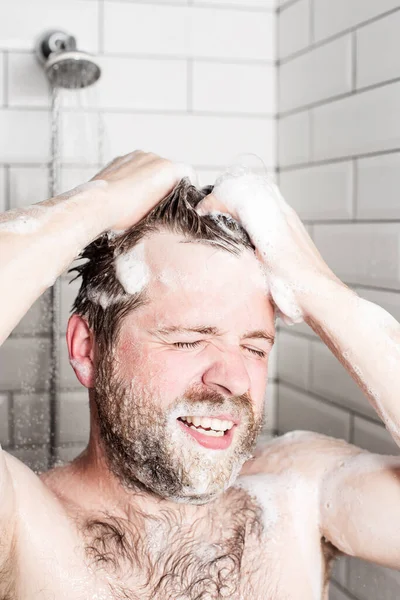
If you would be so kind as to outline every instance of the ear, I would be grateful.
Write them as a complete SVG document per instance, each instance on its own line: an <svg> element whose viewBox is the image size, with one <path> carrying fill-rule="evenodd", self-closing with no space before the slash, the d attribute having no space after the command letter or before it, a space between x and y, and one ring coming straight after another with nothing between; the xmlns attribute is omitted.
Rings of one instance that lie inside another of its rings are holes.
<svg viewBox="0 0 400 600"><path fill-rule="evenodd" d="M93 334L84 318L75 314L70 317L68 324L66 336L69 353L69 357L70 363L80 383L87 388L94 387L95 376L94 361L94 338Z"/></svg>

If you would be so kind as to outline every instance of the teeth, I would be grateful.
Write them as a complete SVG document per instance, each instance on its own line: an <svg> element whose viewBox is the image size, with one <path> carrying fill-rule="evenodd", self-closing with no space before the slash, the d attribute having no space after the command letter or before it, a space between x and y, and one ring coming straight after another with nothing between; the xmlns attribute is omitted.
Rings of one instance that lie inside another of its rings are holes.
<svg viewBox="0 0 400 600"><path fill-rule="evenodd" d="M224 435L224 432L222 431L215 431L211 429L209 430L203 430L200 426L199 428L192 425L189 426L189 427L196 430L197 431L201 430L201 432L202 434L214 437L220 437Z"/></svg>
<svg viewBox="0 0 400 600"><path fill-rule="evenodd" d="M210 429L214 431L212 432L222 433L227 430L229 430L233 427L234 423L230 421L226 420L216 419L205 417L191 416L186 417L181 417L181 419L189 424L193 424L196 428L200 427L203 429Z"/></svg>

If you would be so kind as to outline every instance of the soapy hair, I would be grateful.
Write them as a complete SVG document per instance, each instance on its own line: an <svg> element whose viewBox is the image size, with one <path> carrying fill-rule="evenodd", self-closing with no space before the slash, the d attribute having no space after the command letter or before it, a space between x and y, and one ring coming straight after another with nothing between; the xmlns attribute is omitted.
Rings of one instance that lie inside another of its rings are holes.
<svg viewBox="0 0 400 600"><path fill-rule="evenodd" d="M80 289L72 307L72 313L85 317L94 334L100 350L107 350L117 341L123 319L127 314L147 301L146 288L133 295L127 294L116 276L115 267L115 259L129 251L147 236L165 230L182 235L189 241L195 241L212 245L237 255L245 248L255 250L247 233L239 224L228 215L219 214L199 216L195 209L198 203L213 190L213 186L208 186L199 190L186 178L181 180L171 193L156 206L143 219L120 235L116 235L111 232L104 233L83 249L78 259L87 259L70 270L78 273L73 280L82 277Z"/></svg>

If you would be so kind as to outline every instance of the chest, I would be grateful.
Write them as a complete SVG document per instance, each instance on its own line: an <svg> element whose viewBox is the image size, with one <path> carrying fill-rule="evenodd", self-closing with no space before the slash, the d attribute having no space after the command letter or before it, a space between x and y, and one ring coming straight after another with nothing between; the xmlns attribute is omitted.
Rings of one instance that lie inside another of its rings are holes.
<svg viewBox="0 0 400 600"><path fill-rule="evenodd" d="M287 600L299 597L309 600L323 599L324 561L318 536L310 543L314 533L308 529L306 543L295 535L292 520L282 503L277 505L275 500L264 495L262 501L245 486L230 490L223 507L216 513L210 511L206 522L183 523L176 514L165 514L163 519L148 518L133 525L114 520L97 518L86 523L85 538L85 550L88 569L94 574L95 584L101 598L140 600L221 600L227 598L234 600Z"/></svg>

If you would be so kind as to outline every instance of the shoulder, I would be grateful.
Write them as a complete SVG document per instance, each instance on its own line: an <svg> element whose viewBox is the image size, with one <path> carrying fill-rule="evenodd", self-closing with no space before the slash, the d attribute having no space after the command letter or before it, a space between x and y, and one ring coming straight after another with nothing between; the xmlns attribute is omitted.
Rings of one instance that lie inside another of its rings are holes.
<svg viewBox="0 0 400 600"><path fill-rule="evenodd" d="M335 438L318 433L298 430L274 438L258 447L252 459L247 462L244 466L245 473L262 473L288 475L292 474L301 475L315 483L322 479L344 459L359 454L362 450L344 440Z"/></svg>

